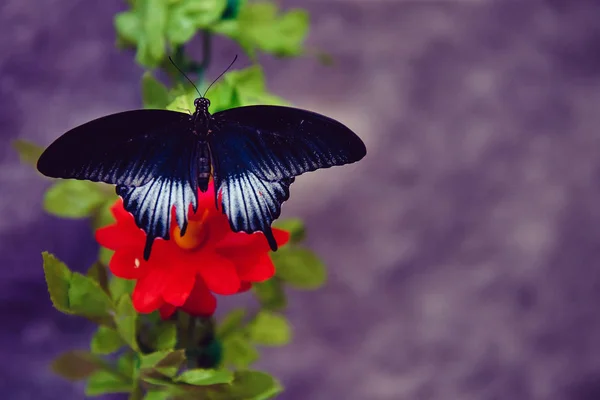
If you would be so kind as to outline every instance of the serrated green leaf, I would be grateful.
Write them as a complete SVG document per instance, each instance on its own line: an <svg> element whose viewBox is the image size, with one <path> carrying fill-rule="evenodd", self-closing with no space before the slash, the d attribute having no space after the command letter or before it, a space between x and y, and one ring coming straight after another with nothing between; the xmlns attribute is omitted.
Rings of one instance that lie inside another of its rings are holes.
<svg viewBox="0 0 600 400"><path fill-rule="evenodd" d="M169 103L169 92L165 85L164 85L153 76L151 72L147 71L143 75L141 84L142 88L142 97L144 108L153 109L164 109Z"/></svg>
<svg viewBox="0 0 600 400"><path fill-rule="evenodd" d="M89 181L71 180L61 180L52 185L45 193L43 205L45 210L50 214L65 218L83 218L88 217L106 201L106 195L97 184Z"/></svg>
<svg viewBox="0 0 600 400"><path fill-rule="evenodd" d="M109 281L109 289L111 296L115 301L121 299L123 295L131 295L135 286L136 282L135 280L124 279L114 276L112 276Z"/></svg>
<svg viewBox="0 0 600 400"><path fill-rule="evenodd" d="M215 330L215 334L217 338L223 339L229 334L234 332L241 327L243 319L246 313L245 309L239 308L231 311L226 315L222 319Z"/></svg>
<svg viewBox="0 0 600 400"><path fill-rule="evenodd" d="M199 29L207 27L218 20L225 10L226 6L226 0L205 0L201 1L193 0L181 0L173 3L169 9L169 13L166 30L167 38L172 45L180 45L185 43L190 40Z"/></svg>
<svg viewBox="0 0 600 400"><path fill-rule="evenodd" d="M95 372L101 369L101 365L96 357L88 352L76 350L72 350L62 354L53 361L51 365L51 370L55 373L64 378L74 381L85 379L90 376Z"/></svg>
<svg viewBox="0 0 600 400"><path fill-rule="evenodd" d="M211 369L193 369L185 371L174 379L175 382L179 382L197 386L204 386L211 385L228 383L232 382L234 377L232 372L224 369L219 370Z"/></svg>
<svg viewBox="0 0 600 400"><path fill-rule="evenodd" d="M152 341L153 347L157 350L170 350L174 348L177 342L177 328L176 324L172 323L162 322L156 326L154 333L153 331L154 340Z"/></svg>
<svg viewBox="0 0 600 400"><path fill-rule="evenodd" d="M257 282L252 285L252 291L254 292L262 307L271 311L279 311L283 309L287 306L287 301L284 290L280 280L275 278L272 278L263 282Z"/></svg>
<svg viewBox="0 0 600 400"><path fill-rule="evenodd" d="M125 345L125 343L118 332L108 327L100 326L92 338L90 346L91 352L95 354L109 354L115 352Z"/></svg>
<svg viewBox="0 0 600 400"><path fill-rule="evenodd" d="M320 287L326 282L327 274L324 264L313 252L305 248L291 247L286 246L270 255L276 267L276 276L291 286L301 289L315 289Z"/></svg>
<svg viewBox="0 0 600 400"><path fill-rule="evenodd" d="M115 322L117 326L117 330L125 342L135 351L140 351L137 342L136 329L138 316L133 306L130 295L124 294L120 298L117 304L116 311Z"/></svg>
<svg viewBox="0 0 600 400"><path fill-rule="evenodd" d="M55 308L64 313L72 313L69 301L69 289L72 273L64 263L59 260L53 255L47 252L42 252L43 262L43 267L46 281L51 300Z"/></svg>
<svg viewBox="0 0 600 400"><path fill-rule="evenodd" d="M43 147L37 145L32 142L20 139L16 139L12 143L13 148L18 152L21 162L29 165L36 166L37 162L43 151Z"/></svg>
<svg viewBox="0 0 600 400"><path fill-rule="evenodd" d="M263 310L257 314L257 315L253 321L248 324L247 329L250 339L255 343L268 346L281 346L289 343L291 339L291 328L286 318L282 315Z"/></svg>
<svg viewBox="0 0 600 400"><path fill-rule="evenodd" d="M259 359L259 353L252 343L240 332L233 333L225 338L222 343L223 349L223 365L230 366L237 368L246 368L255 362Z"/></svg>
<svg viewBox="0 0 600 400"><path fill-rule="evenodd" d="M133 387L133 382L120 375L115 372L104 370L100 370L92 374L89 378L86 385L85 394L88 396L96 396L111 393L129 393Z"/></svg>
<svg viewBox="0 0 600 400"><path fill-rule="evenodd" d="M108 276L106 268L103 264L99 262L95 262L87 271L87 276L97 282L100 287L108 294Z"/></svg>
<svg viewBox="0 0 600 400"><path fill-rule="evenodd" d="M71 278L69 288L69 298L70 310L78 315L91 316L108 316L113 308L112 301L108 295L94 279L83 275L77 272L73 272Z"/></svg>
<svg viewBox="0 0 600 400"><path fill-rule="evenodd" d="M289 218L285 219L274 221L272 227L284 230L290 233L290 242L295 244L301 242L305 239L306 235L305 227L304 223L301 219L297 218Z"/></svg>

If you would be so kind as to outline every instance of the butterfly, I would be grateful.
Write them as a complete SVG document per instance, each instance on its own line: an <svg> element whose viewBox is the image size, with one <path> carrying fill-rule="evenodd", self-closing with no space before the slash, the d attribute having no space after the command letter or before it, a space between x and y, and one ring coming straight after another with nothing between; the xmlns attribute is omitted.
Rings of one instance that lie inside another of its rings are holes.
<svg viewBox="0 0 600 400"><path fill-rule="evenodd" d="M47 177L86 180L114 184L126 210L132 214L138 227L144 230L147 236L143 259L149 259L153 242L157 238L168 240L173 206L181 235L185 235L190 205L196 213L198 202L198 190L206 192L211 175L215 186L215 205L227 216L232 232L263 232L271 249L278 250L270 224L280 216L282 203L288 199L290 186L298 175L314 170L357 162L366 155L366 148L362 140L350 129L338 121L314 112L290 107L258 105L233 108L210 114L210 100L202 96L194 100L195 111L191 115L182 112L153 109L132 110L101 117L69 130L48 146L37 161L37 169Z"/></svg>

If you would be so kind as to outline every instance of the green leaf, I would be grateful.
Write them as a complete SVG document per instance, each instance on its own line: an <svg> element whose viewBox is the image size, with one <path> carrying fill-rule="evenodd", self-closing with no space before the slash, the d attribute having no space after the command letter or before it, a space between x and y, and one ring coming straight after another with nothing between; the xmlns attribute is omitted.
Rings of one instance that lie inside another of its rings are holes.
<svg viewBox="0 0 600 400"><path fill-rule="evenodd" d="M232 366L238 368L246 368L259 359L259 353L252 343L240 332L235 333L230 335L222 341L223 351L223 364Z"/></svg>
<svg viewBox="0 0 600 400"><path fill-rule="evenodd" d="M149 391L142 400L169 400L171 395L168 392L164 391Z"/></svg>
<svg viewBox="0 0 600 400"><path fill-rule="evenodd" d="M256 50L261 50L279 56L297 56L303 52L303 44L308 32L309 24L309 15L305 10L295 9L278 16L278 9L276 4L271 2L255 2L248 4L241 9L237 20L224 20L210 27L215 32L228 36L237 41L249 56L254 59L256 55Z"/></svg>
<svg viewBox="0 0 600 400"><path fill-rule="evenodd" d="M51 370L55 373L62 377L73 381L85 379L90 376L95 372L101 369L101 365L97 358L88 352L76 350L72 350L62 354L53 361L51 365Z"/></svg>
<svg viewBox="0 0 600 400"><path fill-rule="evenodd" d="M197 386L202 386L220 384L228 383L232 382L234 377L232 372L227 370L203 369L192 369L183 372L183 373L175 378L175 381Z"/></svg>
<svg viewBox="0 0 600 400"><path fill-rule="evenodd" d="M143 400L144 396L144 392L142 388L138 383L134 383L133 388L133 389L129 395L128 400Z"/></svg>
<svg viewBox="0 0 600 400"><path fill-rule="evenodd" d="M138 355L136 353L128 352L119 357L117 361L117 370L122 374L128 377L133 379L135 372L135 359Z"/></svg>
<svg viewBox="0 0 600 400"><path fill-rule="evenodd" d="M257 400L264 400L271 399L282 392L283 388L278 381L268 374L260 371L247 370L245 371L235 371L234 380L224 395L224 397L215 397L215 399L234 399Z"/></svg>
<svg viewBox="0 0 600 400"><path fill-rule="evenodd" d="M230 83L224 80L220 80L212 86L207 94L210 96L211 106L210 104L209 110L212 114L223 110L239 106L240 105L237 98L235 93L234 86Z"/></svg>
<svg viewBox="0 0 600 400"><path fill-rule="evenodd" d="M305 227L304 223L301 219L297 218L286 218L288 219L279 220L275 221L272 226L276 228L284 230L290 232L290 242L295 244L301 242L305 239L306 235Z"/></svg>
<svg viewBox="0 0 600 400"><path fill-rule="evenodd" d="M43 151L43 147L37 145L29 141L18 139L12 142L13 146L18 153L21 161L23 163L35 166L37 165L37 162Z"/></svg>
<svg viewBox="0 0 600 400"><path fill-rule="evenodd" d="M48 213L65 218L82 218L89 217L97 208L101 206L106 199L106 194L101 190L97 184L89 181L71 180L62 180L57 182L46 191L43 204L44 208Z"/></svg>
<svg viewBox="0 0 600 400"><path fill-rule="evenodd" d="M157 350L170 350L174 348L177 342L177 327L175 323L162 322L156 326L154 334L153 347Z"/></svg>
<svg viewBox="0 0 600 400"><path fill-rule="evenodd" d="M141 35L137 43L136 61L147 67L157 67L165 57L166 53L166 40L165 36L168 15L167 4L164 0L137 0L136 4L136 8L139 12L141 23Z"/></svg>
<svg viewBox="0 0 600 400"><path fill-rule="evenodd" d="M289 247L285 246L278 251L272 253L271 256L276 268L276 276L291 286L302 289L315 289L321 287L326 281L327 275L325 267L322 261L311 251L305 248Z"/></svg>
<svg viewBox="0 0 600 400"><path fill-rule="evenodd" d="M263 308L273 311L279 311L283 309L288 305L283 286L278 278L272 278L263 282L257 282L252 285L252 291L254 292Z"/></svg>
<svg viewBox="0 0 600 400"><path fill-rule="evenodd" d="M181 365L185 360L185 350L177 350L173 351L159 351L148 354L141 355L140 369L144 371L147 377L148 375L149 371L155 370L167 377L174 376L178 371Z"/></svg>
<svg viewBox="0 0 600 400"><path fill-rule="evenodd" d="M125 342L135 351L139 351L136 334L137 318L138 316L133 306L130 295L124 294L120 298L117 304L116 311L115 322L117 326L117 330Z"/></svg>
<svg viewBox="0 0 600 400"><path fill-rule="evenodd" d="M136 282L135 280L124 279L114 276L112 276L109 281L109 290L113 299L113 300L117 300L121 299L123 295L131 295L135 286Z"/></svg>
<svg viewBox="0 0 600 400"><path fill-rule="evenodd" d="M77 272L73 272L71 277L69 289L69 302L71 311L77 314L87 316L108 316L113 308L112 301L108 295L94 279L83 275Z"/></svg>
<svg viewBox="0 0 600 400"><path fill-rule="evenodd" d="M95 210L92 217L92 227L94 231L98 229L115 223L115 219L112 213L111 209L117 199L111 196L108 200L104 201L102 205Z"/></svg>
<svg viewBox="0 0 600 400"><path fill-rule="evenodd" d="M167 1L161 0L137 0L134 6L131 10L117 14L114 21L116 30L118 35L118 41L131 45L137 44L136 61L142 65L150 68L158 66L165 57L166 53L166 32L168 13L168 5Z"/></svg>
<svg viewBox="0 0 600 400"><path fill-rule="evenodd" d="M196 33L199 29L207 27L218 20L225 10L226 6L226 0L205 0L201 1L193 0L180 0L171 4L167 23L166 32L168 41L173 45L180 45L189 41Z"/></svg>
<svg viewBox="0 0 600 400"><path fill-rule="evenodd" d="M144 108L153 109L164 109L169 103L169 93L167 88L153 76L151 72L147 71L143 75L141 84L142 88L142 96Z"/></svg>
<svg viewBox="0 0 600 400"><path fill-rule="evenodd" d="M85 393L88 396L96 396L111 393L129 393L133 388L133 382L115 372L104 370L100 370L90 376L87 382Z"/></svg>
<svg viewBox="0 0 600 400"><path fill-rule="evenodd" d="M244 69L230 72L224 75L224 81L234 88L234 95L237 101L236 106L242 106L262 104L277 105L288 105L286 101L279 97L269 93L266 90L264 71L258 64Z"/></svg>
<svg viewBox="0 0 600 400"><path fill-rule="evenodd" d="M239 308L231 311L226 315L222 319L220 323L217 327L215 331L215 335L219 338L223 339L229 334L234 332L240 328L242 324L246 312L243 308Z"/></svg>
<svg viewBox="0 0 600 400"><path fill-rule="evenodd" d="M269 346L281 346L290 342L291 338L291 328L286 318L282 315L263 310L259 312L253 321L247 327L248 333L251 340L258 344Z"/></svg>
<svg viewBox="0 0 600 400"><path fill-rule="evenodd" d="M190 92L186 92L186 93L178 96L170 103L167 105L166 109L168 110L180 112L191 112L195 109L194 104L195 96Z"/></svg>
<svg viewBox="0 0 600 400"><path fill-rule="evenodd" d="M118 332L108 327L100 326L92 338L90 347L92 353L97 354L109 354L115 352L125 345L125 343L121 337Z"/></svg>
<svg viewBox="0 0 600 400"><path fill-rule="evenodd" d="M103 264L99 262L95 262L87 271L87 276L92 279L108 294L108 276L106 268Z"/></svg>
<svg viewBox="0 0 600 400"><path fill-rule="evenodd" d="M108 266L113 255L114 255L114 251L101 246L100 246L99 250L98 259L99 262L106 266Z"/></svg>
<svg viewBox="0 0 600 400"><path fill-rule="evenodd" d="M134 11L127 11L119 13L115 16L114 23L115 28L120 40L124 41L126 44L135 45L140 39L142 32L141 22L136 12Z"/></svg>
<svg viewBox="0 0 600 400"><path fill-rule="evenodd" d="M42 252L43 262L43 267L46 281L51 300L55 308L64 313L71 313L69 298L69 289L72 273L64 263L59 260L53 255L47 252Z"/></svg>

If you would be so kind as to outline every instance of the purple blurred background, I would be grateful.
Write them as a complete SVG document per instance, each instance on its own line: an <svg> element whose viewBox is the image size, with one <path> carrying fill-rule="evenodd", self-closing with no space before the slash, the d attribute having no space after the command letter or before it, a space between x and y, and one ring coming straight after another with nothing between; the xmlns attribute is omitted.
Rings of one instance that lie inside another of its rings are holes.
<svg viewBox="0 0 600 400"><path fill-rule="evenodd" d="M289 316L296 329L293 345L267 350L258 366L281 378L287 389L281 399L431 400L600 400L600 190L600 135L600 1L420 0L297 0L284 2L284 6L301 5L312 13L313 27L309 43L333 54L338 64L333 68L322 67L313 59L265 60L270 89L300 106L320 111L343 121L363 136L370 154L358 164L306 175L295 182L283 215L304 217L309 228L309 244L326 260L330 271L328 286L317 292L293 292ZM83 386L62 381L47 370L48 362L63 350L87 346L93 326L52 310L41 270L41 250L54 252L74 269L85 270L94 259L96 249L87 222L58 220L41 212L41 197L49 182L20 162L8 143L18 137L46 145L70 127L107 113L138 107L140 70L130 53L115 50L112 16L125 5L123 0L2 0L0 8L0 309L4 322L0 334L0 392L5 399L82 399ZM229 40L219 40L209 76L216 76L239 50ZM226 306L250 300L244 296L226 300Z"/></svg>

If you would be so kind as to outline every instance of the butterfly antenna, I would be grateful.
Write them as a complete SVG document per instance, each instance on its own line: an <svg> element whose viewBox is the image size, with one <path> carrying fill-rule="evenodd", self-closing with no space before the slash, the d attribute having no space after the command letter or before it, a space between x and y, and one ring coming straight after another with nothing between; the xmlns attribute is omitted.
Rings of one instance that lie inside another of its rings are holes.
<svg viewBox="0 0 600 400"><path fill-rule="evenodd" d="M212 86L215 83L231 68L237 59L238 57L236 54L233 60L225 70L209 85L204 94L202 97L206 97L205 96L208 91Z"/></svg>
<svg viewBox="0 0 600 400"><path fill-rule="evenodd" d="M190 82L200 96L203 97L198 89L192 80L178 67L170 56L168 57L170 61L179 72Z"/></svg>

